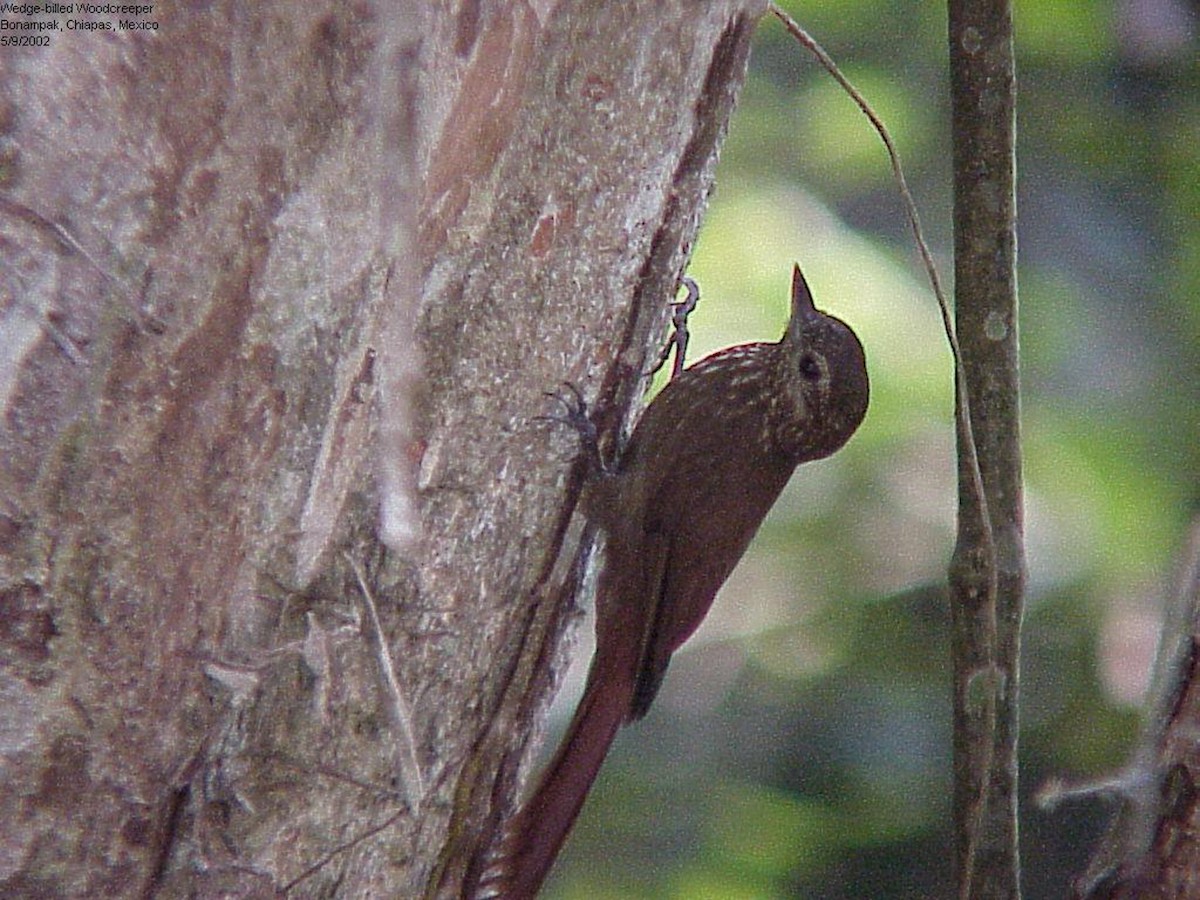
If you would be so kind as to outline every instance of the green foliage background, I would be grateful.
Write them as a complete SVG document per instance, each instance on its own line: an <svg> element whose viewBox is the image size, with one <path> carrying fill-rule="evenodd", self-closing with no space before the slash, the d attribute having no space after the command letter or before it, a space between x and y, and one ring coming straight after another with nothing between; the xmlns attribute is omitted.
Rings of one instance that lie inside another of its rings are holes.
<svg viewBox="0 0 1200 900"><path fill-rule="evenodd" d="M920 273L882 145L852 103L771 18L757 34L752 70L724 150L717 185L691 270L704 291L693 325L692 359L728 343L777 337L786 318L790 263L801 261L820 306L853 323L868 350L873 407L858 435L834 459L801 467L698 636L674 661L662 695L647 721L622 733L546 893L551 898L907 898L951 896L950 693L944 572L953 543L955 498L950 361L930 291ZM1135 737L1140 699L1171 567L1198 495L1200 330L1200 76L1196 5L1018 0L1021 341L1030 589L1023 674L1022 829L1026 897L1066 897L1111 809L1097 798L1043 813L1027 797L1052 775L1076 781L1102 776L1123 765ZM950 151L944 4L905 0L838 0L784 6L830 51L882 115L897 141L944 277L950 282ZM567 690L560 707L564 721L575 698Z"/></svg>

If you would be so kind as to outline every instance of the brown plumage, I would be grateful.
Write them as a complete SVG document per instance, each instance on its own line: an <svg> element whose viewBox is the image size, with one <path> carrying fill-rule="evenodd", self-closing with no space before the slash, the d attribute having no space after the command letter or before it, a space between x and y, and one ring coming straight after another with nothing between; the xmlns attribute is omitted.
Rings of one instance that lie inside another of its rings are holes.
<svg viewBox="0 0 1200 900"><path fill-rule="evenodd" d="M672 654L691 636L798 464L830 455L847 441L866 414L869 384L861 344L848 325L817 310L798 266L793 275L791 319L780 342L737 345L709 355L671 380L643 413L614 473L598 476L588 490L586 512L605 534L604 557L597 590L596 649L583 698L557 753L541 777L538 788L511 823L477 896L524 900L536 895L574 821L620 725L644 717L660 686Z"/></svg>

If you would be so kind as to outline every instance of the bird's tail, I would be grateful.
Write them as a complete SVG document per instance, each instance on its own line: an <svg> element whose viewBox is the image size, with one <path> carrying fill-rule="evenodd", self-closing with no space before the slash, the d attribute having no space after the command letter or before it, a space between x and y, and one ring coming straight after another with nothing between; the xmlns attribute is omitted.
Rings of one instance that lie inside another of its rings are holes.
<svg viewBox="0 0 1200 900"><path fill-rule="evenodd" d="M507 828L497 853L481 880L476 898L499 898L503 900L532 900L542 885L576 819L613 740L629 710L633 685L616 684L593 671L574 717L552 761L543 772L536 790Z"/></svg>

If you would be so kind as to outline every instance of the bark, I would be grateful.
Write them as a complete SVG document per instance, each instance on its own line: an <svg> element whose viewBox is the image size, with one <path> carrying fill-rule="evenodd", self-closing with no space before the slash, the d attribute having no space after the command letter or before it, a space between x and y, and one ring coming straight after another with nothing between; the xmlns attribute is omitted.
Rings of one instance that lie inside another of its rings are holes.
<svg viewBox="0 0 1200 900"><path fill-rule="evenodd" d="M1195 738L1200 732L1200 517L1192 524L1164 624L1141 738L1127 769L1109 783L1085 788L1076 793L1117 792L1123 803L1105 840L1101 843L1085 874L1075 882L1075 896L1092 900L1133 900L1137 898L1200 899L1200 746Z"/></svg>
<svg viewBox="0 0 1200 900"><path fill-rule="evenodd" d="M0 58L0 404L0 758L0 894L20 896L454 896L509 811L564 656L558 647L587 554L569 526L578 480L573 436L534 421L557 383L571 379L590 398L605 441L616 441L637 402L698 223L761 4L754 2L448 2L443 5L233 2L165 7L157 34L78 35Z"/></svg>
<svg viewBox="0 0 1200 900"><path fill-rule="evenodd" d="M949 31L954 148L955 308L961 371L959 403L969 402L969 429L960 422L958 536L950 571L955 681L954 800L960 897L1013 898L1020 896L1017 818L1017 715L1019 695L1019 641L1025 581L1019 412L1019 353L1016 278L1015 140L1015 80L1010 0L950 0Z"/></svg>

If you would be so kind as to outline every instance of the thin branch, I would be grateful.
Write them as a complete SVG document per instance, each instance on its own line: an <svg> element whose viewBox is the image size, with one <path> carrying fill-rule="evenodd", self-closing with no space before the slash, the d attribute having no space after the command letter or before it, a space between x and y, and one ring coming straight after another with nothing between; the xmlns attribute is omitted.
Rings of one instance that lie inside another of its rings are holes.
<svg viewBox="0 0 1200 900"><path fill-rule="evenodd" d="M419 816L425 791L423 778L417 754L411 708L404 695L393 665L389 649L383 634L375 602L361 567L349 554L344 554L354 572L359 585L369 625L368 636L374 650L385 692L385 708L398 740L396 750L398 772L405 787L407 798L414 816Z"/></svg>
<svg viewBox="0 0 1200 900"><path fill-rule="evenodd" d="M960 898L1015 898L1020 896L1017 830L1017 719L1019 692L1018 662L1025 579L1023 552L1015 212L1015 84L1011 0L950 0L948 31L953 129L956 327L962 349L960 390L971 393L973 436L959 435L960 489L957 540L950 568L955 684L955 810ZM987 497L980 498L976 481L982 480Z"/></svg>
<svg viewBox="0 0 1200 900"><path fill-rule="evenodd" d="M953 322L953 314L942 285L940 276L923 232L917 207L907 183L897 148L885 124L858 89L850 82L824 48L783 10L772 1L769 8L799 43L811 52L824 68L842 87L868 119L885 146L912 233L938 305L945 335L955 363L955 375L958 398L956 410L957 426L965 437L972 488L981 507L986 512L987 504L970 417L969 400L962 363L962 354ZM995 544L990 525L990 517L985 516L985 531L989 557L995 570ZM994 583L991 592L994 599Z"/></svg>
<svg viewBox="0 0 1200 900"><path fill-rule="evenodd" d="M403 807L377 824L332 848L307 867L290 881L280 888L280 893L286 896L290 892L302 882L316 874L337 856L352 850L371 837L382 832L395 823L409 811Z"/></svg>
<svg viewBox="0 0 1200 900"><path fill-rule="evenodd" d="M966 372L950 306L922 229L916 204L907 183L897 148L886 126L858 89L850 82L824 48L783 10L772 1L770 9L796 40L812 53L821 65L840 85L868 119L884 144L912 233L938 305L945 335L955 363L956 406L955 413L962 463L971 500L979 512L980 542L987 578L985 604L987 623L982 642L987 653L985 664L970 676L975 685L984 684L984 689L970 692L979 698L986 731L994 731L997 690L1003 690L1003 678L997 667L996 649L998 645L997 600L999 589L998 552L973 428ZM979 836L985 826L989 780L987 776L993 766L994 744L987 740L976 763L972 821L964 863L963 898L970 894L966 885L973 883Z"/></svg>

